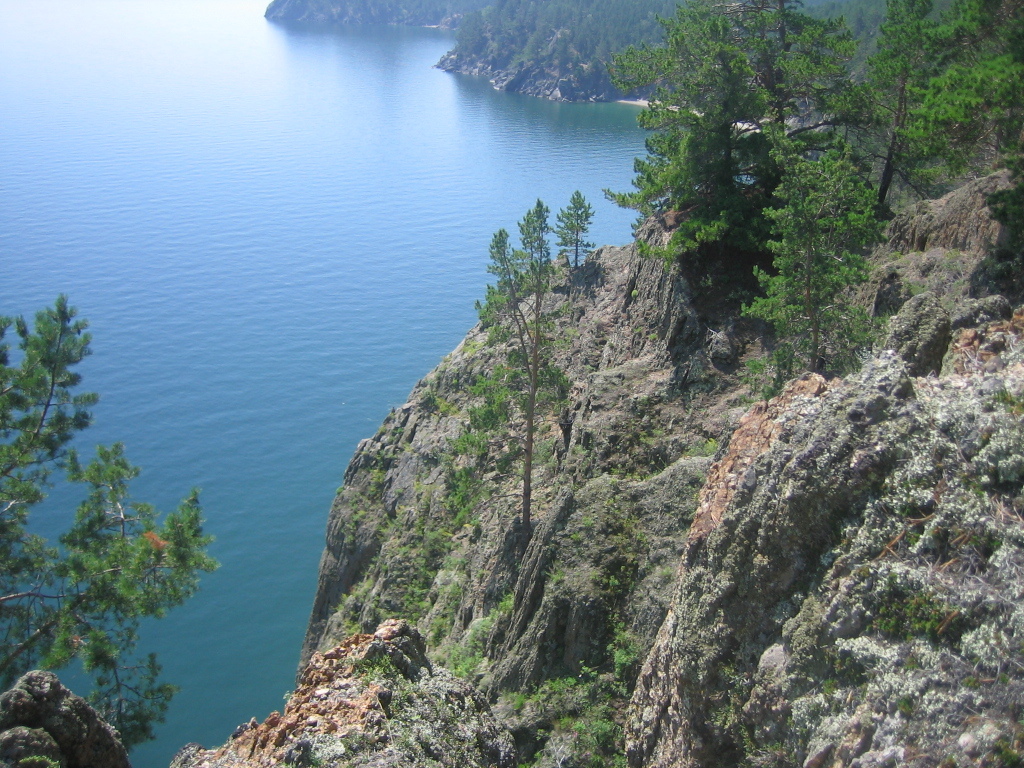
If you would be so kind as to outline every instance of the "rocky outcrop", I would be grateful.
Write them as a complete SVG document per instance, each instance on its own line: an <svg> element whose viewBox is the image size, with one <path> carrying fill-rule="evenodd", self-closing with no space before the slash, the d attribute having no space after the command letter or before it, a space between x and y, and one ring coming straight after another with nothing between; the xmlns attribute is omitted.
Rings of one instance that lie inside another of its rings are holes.
<svg viewBox="0 0 1024 768"><path fill-rule="evenodd" d="M602 101L612 101L623 98L623 94L612 83L605 63L595 62L587 66L576 66L562 69L550 63L508 63L466 55L457 48L443 56L437 64L438 68L448 72L486 78L495 89L563 102Z"/></svg>
<svg viewBox="0 0 1024 768"><path fill-rule="evenodd" d="M527 548L522 547L515 465L501 467L499 459L514 433L489 439L488 455L479 461L452 450L481 399L472 386L505 359L505 351L479 327L412 391L408 402L390 415L375 436L360 443L331 512L305 654L327 650L353 631L369 629L388 614L408 617L430 641L433 658L476 681L490 699L506 702L511 695L524 706L508 711L525 758L542 748L557 721L565 728L610 696L624 705L639 656L647 650L664 616L699 488L721 435L728 434L742 413L746 388L732 375L749 345L760 342L748 325L723 319L737 311L739 302L715 304L718 314L696 310L685 276L631 247L602 247L576 270L561 266L562 277L545 306L556 328L555 362L568 378L564 401L545 413L539 428L534 480L534 529ZM614 692L600 696L577 692L567 713L521 699L564 679ZM617 730L617 715L611 710L601 713L602 722ZM655 242L661 234L653 223L643 234ZM571 731L558 737L583 742Z"/></svg>
<svg viewBox="0 0 1024 768"><path fill-rule="evenodd" d="M711 768L738 765L870 766L895 765L1010 765L1022 746L1018 707L1024 693L1021 598L1024 594L1024 429L1020 417L1024 395L1024 311L1013 321L962 333L953 373L941 378L913 376L916 354L908 361L888 350L846 381L809 377L792 382L778 398L753 410L709 475L682 559L682 572L670 610L641 672L627 718L627 750L630 766ZM986 361L965 353L989 348Z"/></svg>
<svg viewBox="0 0 1024 768"><path fill-rule="evenodd" d="M36 768L49 765L64 768L130 768L126 750L119 741L119 734L87 702L64 687L53 673L41 671L31 671L22 676L11 689L0 695L0 766L15 768Z"/></svg>
<svg viewBox="0 0 1024 768"><path fill-rule="evenodd" d="M984 253L992 247L998 247L1006 241L1007 235L1005 227L993 219L987 207L987 199L992 193L1009 188L1011 184L1009 171L1004 170L968 183L938 199L922 201L897 215L889 225L886 232L887 248L892 251L904 253L917 252L923 253L934 249L979 253Z"/></svg>
<svg viewBox="0 0 1024 768"><path fill-rule="evenodd" d="M357 768L515 768L516 752L511 736L496 723L484 698L470 685L429 662L421 635L405 621L393 620L383 622L374 633L355 635L334 648L312 656L282 714L274 711L262 724L254 720L237 728L227 745L210 750L190 744L176 755L171 768L267 768L280 765Z"/></svg>
<svg viewBox="0 0 1024 768"><path fill-rule="evenodd" d="M896 313L905 302L919 293L927 291L939 299L947 311L956 311L968 299L1003 293L1017 300L1024 299L1016 282L999 274L998 255L1008 238L1007 229L993 218L987 204L987 196L1011 185L1008 172L1002 171L974 181L937 200L923 201L898 214L887 226L884 243L872 256L874 276L868 285L866 299L876 316L888 316Z"/></svg>

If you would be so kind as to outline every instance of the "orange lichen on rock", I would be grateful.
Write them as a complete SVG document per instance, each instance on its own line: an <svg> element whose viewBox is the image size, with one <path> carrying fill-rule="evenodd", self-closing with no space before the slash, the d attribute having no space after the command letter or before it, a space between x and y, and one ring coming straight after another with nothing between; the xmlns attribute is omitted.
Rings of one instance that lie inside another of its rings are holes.
<svg viewBox="0 0 1024 768"><path fill-rule="evenodd" d="M314 654L301 674L297 688L289 699L283 713L274 711L261 724L253 720L237 729L229 742L219 749L208 751L209 760L220 765L242 763L252 766L270 766L285 763L290 749L305 738L327 733L339 736L358 735L362 743L384 743L388 741L387 708L393 693L383 684L366 680L360 673L360 667L379 660L385 666L415 674L426 663L421 638L406 621L390 620L383 623L374 634L356 634L326 652Z"/></svg>
<svg viewBox="0 0 1024 768"><path fill-rule="evenodd" d="M818 398L828 389L829 383L819 374L807 374L788 384L781 394L771 400L759 403L744 415L730 440L727 453L710 468L688 536L688 545L701 541L718 526L727 507L746 477L754 462L772 446L782 429L782 416L792 412L793 403L799 398Z"/></svg>

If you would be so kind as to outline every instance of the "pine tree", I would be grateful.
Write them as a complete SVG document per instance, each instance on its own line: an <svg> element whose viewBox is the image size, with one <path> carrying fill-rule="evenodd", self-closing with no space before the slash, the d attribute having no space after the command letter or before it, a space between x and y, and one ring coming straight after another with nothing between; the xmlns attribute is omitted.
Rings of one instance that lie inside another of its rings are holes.
<svg viewBox="0 0 1024 768"><path fill-rule="evenodd" d="M932 0L887 0L886 19L881 26L877 52L868 60L870 94L874 103L876 125L879 130L881 145L877 159L880 165L876 200L880 206L885 204L893 183L897 178L914 187L926 164L920 140L915 140L907 131L913 111L919 108L929 79L934 73L935 56L930 45L936 24L930 18Z"/></svg>
<svg viewBox="0 0 1024 768"><path fill-rule="evenodd" d="M832 143L834 127L848 122L852 88L845 67L856 46L840 21L816 20L797 11L798 0L745 0L725 5L712 0L694 0L678 6L675 16L663 20L665 45L631 48L615 58L613 72L618 86L626 90L655 87L648 108L638 117L642 126L653 132L647 141L648 156L636 162L635 192L610 194L613 200L646 216L672 210L682 214L682 222L672 237L675 250L722 258L726 253L763 251L770 226L765 215L783 173L771 151L766 132L779 129L808 150L824 150Z"/></svg>
<svg viewBox="0 0 1024 768"><path fill-rule="evenodd" d="M548 239L551 231L548 221L550 210L540 199L519 223L521 249L512 248L507 230L501 229L492 238L488 271L497 278L496 285L488 285L485 302L477 304L479 315L496 340L511 342L512 351L509 357L509 369L522 374L521 405L523 415L521 512L524 533L528 537L531 529L532 481L537 413L542 388L560 377L547 360L550 341L550 320L544 314L544 301L550 290L554 271Z"/></svg>
<svg viewBox="0 0 1024 768"><path fill-rule="evenodd" d="M560 211L556 217L557 225L554 230L557 237L557 244L560 248L559 255L569 259L569 253L573 254L573 266L578 268L581 252L585 252L594 247L594 243L585 240L593 217L593 210L581 192L577 190L572 194L568 206Z"/></svg>
<svg viewBox="0 0 1024 768"><path fill-rule="evenodd" d="M932 50L942 63L939 73L929 80L919 107L912 111L908 134L944 163L948 175L955 176L972 167L981 168L1004 163L1024 148L1024 0L957 0L933 32Z"/></svg>
<svg viewBox="0 0 1024 768"><path fill-rule="evenodd" d="M203 534L201 512L195 491L161 522L152 506L132 500L128 484L140 471L127 461L121 444L97 448L97 457L84 466L67 444L92 421L88 408L97 402L97 395L74 392L82 377L72 369L90 353L87 326L62 295L53 307L37 313L33 329L22 318L0 318L0 683L6 688L21 674L36 666L58 670L77 660L95 684L89 699L118 730L127 746L152 738L152 723L161 720L175 688L156 680L160 669L154 656L135 656L140 620L160 616L196 592L199 572L212 570L216 564L204 551L211 538ZM30 513L43 499L55 476L62 475L71 483L83 485L85 496L67 529L55 546L31 531ZM12 365L9 345L2 340L13 325L19 340L19 362Z"/></svg>
<svg viewBox="0 0 1024 768"><path fill-rule="evenodd" d="M803 355L807 371L820 371L840 363L866 339L867 316L846 298L846 289L867 279L867 267L860 249L878 237L879 225L873 215L874 195L860 179L848 153L833 149L816 161L797 156L790 146L785 156L778 159L789 169L776 194L781 207L769 212L774 235L768 246L774 254L774 275L758 269L756 274L766 294L747 307L744 313L772 322L783 348L775 360L783 370L796 354ZM794 371L778 370L779 379L786 379Z"/></svg>

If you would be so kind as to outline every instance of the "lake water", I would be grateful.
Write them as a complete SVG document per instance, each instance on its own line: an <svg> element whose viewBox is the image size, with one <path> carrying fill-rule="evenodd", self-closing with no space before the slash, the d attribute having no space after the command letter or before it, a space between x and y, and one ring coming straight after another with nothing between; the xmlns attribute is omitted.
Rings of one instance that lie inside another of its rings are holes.
<svg viewBox="0 0 1024 768"><path fill-rule="evenodd" d="M632 215L602 200L601 189L626 189L643 137L626 105L560 105L492 91L488 85L431 68L453 40L442 31L394 28L345 28L328 33L282 28L263 20L264 0L0 0L0 314L31 314L64 292L92 324L94 354L81 366L87 389L103 395L82 445L121 440L142 471L134 494L166 511L198 485L221 569L205 579L199 596L147 628L142 647L159 652L167 680L182 686L157 740L134 751L137 768L163 767L184 743L221 744L237 724L280 707L291 683L315 585L327 511L353 449L475 322L473 303L484 292L487 245L497 227L510 229L539 195L556 211L578 187L595 204L594 241L627 242ZM53 504L43 525L59 527L67 506Z"/></svg>

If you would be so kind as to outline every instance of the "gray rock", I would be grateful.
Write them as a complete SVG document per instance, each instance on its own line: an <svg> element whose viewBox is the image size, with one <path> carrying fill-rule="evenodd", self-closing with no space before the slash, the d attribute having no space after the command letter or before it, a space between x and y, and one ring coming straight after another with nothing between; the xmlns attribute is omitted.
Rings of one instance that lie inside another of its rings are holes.
<svg viewBox="0 0 1024 768"><path fill-rule="evenodd" d="M117 731L103 720L87 702L64 687L51 672L31 671L22 676L11 689L0 695L0 743L6 760L13 766L26 757L56 759L66 768L130 768L126 750L120 742ZM7 754L17 755L17 759L8 759Z"/></svg>
<svg viewBox="0 0 1024 768"><path fill-rule="evenodd" d="M953 330L979 325L1009 318L1013 312L1010 303L1004 296L994 295L979 299L967 301L958 307L952 318L951 325Z"/></svg>
<svg viewBox="0 0 1024 768"><path fill-rule="evenodd" d="M728 768L740 764L806 765L810 768L891 768L912 764L910 755L941 754L961 765L997 763L999 744L1014 744L1024 686L1024 653L1014 641L1024 613L1019 608L1024 551L1021 500L1024 496L1024 423L994 394L1024 389L1024 334L1007 325L1006 364L1002 371L907 380L908 364L890 350L868 362L860 373L815 389L807 378L792 382L777 399L753 408L707 475L715 484L702 490L670 611L642 668L627 715L626 748L631 768ZM759 477L753 493L739 492L751 467Z"/></svg>
<svg viewBox="0 0 1024 768"><path fill-rule="evenodd" d="M908 365L908 372L913 376L923 376L940 371L943 358L951 340L951 322L948 314L933 294L926 292L914 297L905 303L898 314L891 321L888 335L883 348L894 350Z"/></svg>
<svg viewBox="0 0 1024 768"><path fill-rule="evenodd" d="M1009 171L1003 170L962 186L939 199L923 201L896 216L886 229L887 247L892 250L906 252L922 252L932 249L984 252L1005 242L1007 235L1005 227L993 219L987 207L987 197L994 192L1011 186Z"/></svg>
<svg viewBox="0 0 1024 768"><path fill-rule="evenodd" d="M197 763L200 756L204 751L203 745L194 742L185 745L179 749L172 759L169 768L186 768ZM236 735L239 729L236 729Z"/></svg>
<svg viewBox="0 0 1024 768"><path fill-rule="evenodd" d="M25 766L41 759L51 761L56 764L65 765L60 748L50 735L44 729L28 728L21 726L16 726L0 733L0 765L18 768L22 765L22 760L26 760Z"/></svg>
<svg viewBox="0 0 1024 768"><path fill-rule="evenodd" d="M885 240L869 258L874 267L872 277L860 292L864 304L870 307L877 318L892 315L914 294L923 291L932 292L948 307L975 297L1008 291L1005 279L993 273L990 256L1006 243L1007 229L993 218L986 202L990 193L1011 187L1009 172L1003 170L967 184L938 200L923 201L899 213L888 226Z"/></svg>

